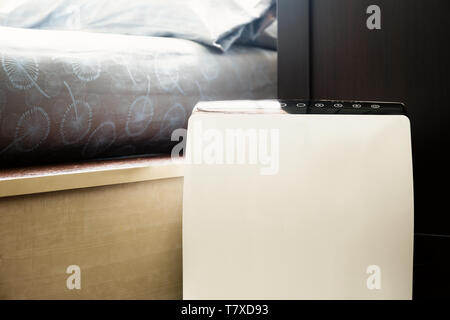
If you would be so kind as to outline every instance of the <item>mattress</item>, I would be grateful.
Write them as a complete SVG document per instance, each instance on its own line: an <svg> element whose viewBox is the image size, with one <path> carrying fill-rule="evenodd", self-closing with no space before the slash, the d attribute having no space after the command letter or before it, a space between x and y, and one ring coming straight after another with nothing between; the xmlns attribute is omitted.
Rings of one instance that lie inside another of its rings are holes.
<svg viewBox="0 0 450 320"><path fill-rule="evenodd" d="M197 102L203 100L251 99L276 98L276 52L254 47L234 46L225 54L192 41L173 38L135 36L68 31L38 30L0 27L1 40L0 95L0 167L135 155L168 153L176 142L171 141L171 133L178 128L185 128L191 111Z"/></svg>

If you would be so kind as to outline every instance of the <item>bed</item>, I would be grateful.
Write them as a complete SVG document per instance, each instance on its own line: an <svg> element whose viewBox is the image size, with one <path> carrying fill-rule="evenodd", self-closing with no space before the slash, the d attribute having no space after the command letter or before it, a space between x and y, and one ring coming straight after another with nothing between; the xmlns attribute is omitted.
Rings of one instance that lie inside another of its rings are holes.
<svg viewBox="0 0 450 320"><path fill-rule="evenodd" d="M2 166L24 164L30 164L142 154L168 153L173 143L169 137L174 129L184 127L194 105L200 100L247 99L273 98L276 94L276 52L253 47L235 46L224 54L192 41L174 38L121 35L66 31L40 30L0 27L2 38L0 82L0 160Z"/></svg>
<svg viewBox="0 0 450 320"><path fill-rule="evenodd" d="M135 155L168 153L174 144L170 137L174 129L186 127L187 119L196 103L201 100L246 99L276 98L276 51L268 49L266 28L274 19L274 0L238 1L234 0L201 2L172 0L162 1L133 0L133 7L128 1L120 0L113 2L80 0L76 3L66 0L43 0L38 2L23 0L16 7L0 17L0 33L2 41L0 47L0 167L95 159Z"/></svg>
<svg viewBox="0 0 450 320"><path fill-rule="evenodd" d="M153 0L79 0L75 2L67 0L13 0L11 6L21 5L3 17L0 3L0 282L0 299L182 299L181 219L183 192L183 160L170 158L170 150L177 141L170 141L173 130L186 127L188 118L195 104L200 100L261 99L276 97L276 54L272 37L255 37L266 25L260 14L266 16L274 0L211 0L207 1ZM81 290L68 290L66 268L77 264L81 269ZM163 17L156 22L147 17Z"/></svg>

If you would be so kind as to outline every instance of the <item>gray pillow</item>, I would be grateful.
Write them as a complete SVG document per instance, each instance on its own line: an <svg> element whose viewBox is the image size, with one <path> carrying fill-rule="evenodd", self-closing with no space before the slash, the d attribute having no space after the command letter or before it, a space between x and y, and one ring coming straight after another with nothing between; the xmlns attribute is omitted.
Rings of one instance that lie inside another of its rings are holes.
<svg viewBox="0 0 450 320"><path fill-rule="evenodd" d="M258 47L275 50L277 49L277 37L278 33L277 28L277 21L274 14L273 16L275 20L264 31L259 33L254 36L250 33L243 32L241 36L236 42L236 43L240 44L253 46ZM265 18L268 20L270 19Z"/></svg>
<svg viewBox="0 0 450 320"><path fill-rule="evenodd" d="M275 17L275 0L113 0L42 0L38 1L28 0L8 13L0 15L0 24L6 26L27 28L77 30L151 36L168 36L193 40L226 51L237 40L242 37L242 42L251 42L256 40Z"/></svg>

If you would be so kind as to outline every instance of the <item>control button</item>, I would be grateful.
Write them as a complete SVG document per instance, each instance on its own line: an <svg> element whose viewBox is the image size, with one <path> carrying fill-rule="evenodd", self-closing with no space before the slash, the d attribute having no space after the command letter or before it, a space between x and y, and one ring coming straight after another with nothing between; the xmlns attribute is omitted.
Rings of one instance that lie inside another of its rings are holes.
<svg viewBox="0 0 450 320"><path fill-rule="evenodd" d="M297 103L296 106L301 108L306 107L306 104L304 103Z"/></svg>
<svg viewBox="0 0 450 320"><path fill-rule="evenodd" d="M287 104L283 102L281 102L280 105L282 107L287 107Z"/></svg>
<svg viewBox="0 0 450 320"><path fill-rule="evenodd" d="M336 108L342 108L343 106L343 104L339 103L335 103L333 106Z"/></svg>
<svg viewBox="0 0 450 320"><path fill-rule="evenodd" d="M380 107L380 105L376 104L372 104L371 107L373 109L379 109Z"/></svg>
<svg viewBox="0 0 450 320"><path fill-rule="evenodd" d="M361 104L352 104L352 107L358 109L362 107Z"/></svg>
<svg viewBox="0 0 450 320"><path fill-rule="evenodd" d="M317 103L316 102L315 107L321 108L324 107L324 104L322 103Z"/></svg>

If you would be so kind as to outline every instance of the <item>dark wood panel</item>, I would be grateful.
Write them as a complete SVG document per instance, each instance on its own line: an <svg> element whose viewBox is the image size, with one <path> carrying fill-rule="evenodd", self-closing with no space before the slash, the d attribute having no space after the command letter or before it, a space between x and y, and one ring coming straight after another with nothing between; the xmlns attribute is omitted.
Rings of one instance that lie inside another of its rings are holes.
<svg viewBox="0 0 450 320"><path fill-rule="evenodd" d="M311 90L313 98L401 101L407 104L412 126L414 160L416 232L446 234L450 234L450 215L447 208L447 184L450 178L449 155L446 151L450 141L450 20L447 16L450 12L450 0L379 0L375 1L359 0L312 0L311 5L311 30L312 34L311 57ZM373 3L381 7L381 30L369 30L366 26L366 8Z"/></svg>
<svg viewBox="0 0 450 320"><path fill-rule="evenodd" d="M296 98L309 99L310 95L309 62L310 49L309 42L310 37L309 28L310 23L309 0L278 0L278 93L278 97L282 99L292 99Z"/></svg>

